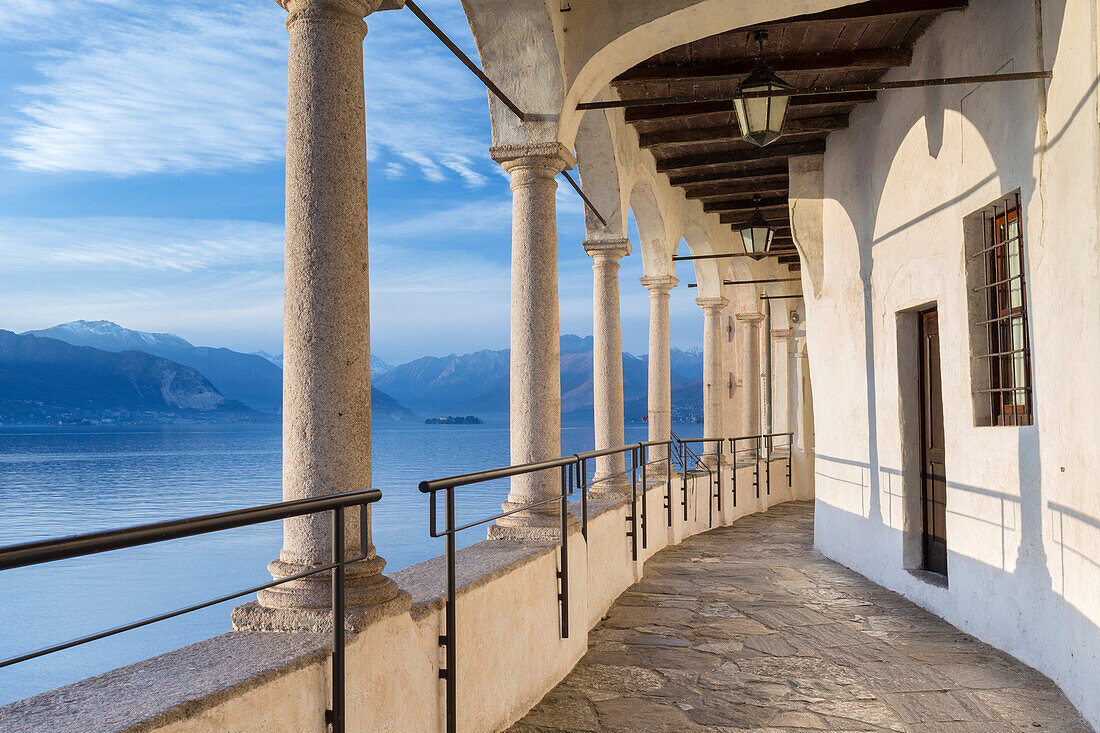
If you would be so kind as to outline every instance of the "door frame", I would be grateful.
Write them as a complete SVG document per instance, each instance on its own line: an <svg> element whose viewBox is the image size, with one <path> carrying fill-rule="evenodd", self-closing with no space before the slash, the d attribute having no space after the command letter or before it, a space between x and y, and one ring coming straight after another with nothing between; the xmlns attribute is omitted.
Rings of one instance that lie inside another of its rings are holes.
<svg viewBox="0 0 1100 733"><path fill-rule="evenodd" d="M920 467L921 545L921 570L948 577L948 562L946 520L947 488L946 483L946 436L943 421L944 417L942 379L943 372L940 344L939 308L933 307L919 311L919 383ZM942 558L939 548L935 548L935 535L929 532L930 520L930 505L937 504L937 498L929 498L928 464L934 459L928 452L928 434L933 428L929 424L929 404L926 399L938 402L940 425L939 425L943 465L942 505L941 529L943 537ZM937 377L935 395L931 394L932 389L928 365L931 359L927 357L927 338L926 325L928 316L933 314L936 320L935 331L937 344L935 358L935 366Z"/></svg>

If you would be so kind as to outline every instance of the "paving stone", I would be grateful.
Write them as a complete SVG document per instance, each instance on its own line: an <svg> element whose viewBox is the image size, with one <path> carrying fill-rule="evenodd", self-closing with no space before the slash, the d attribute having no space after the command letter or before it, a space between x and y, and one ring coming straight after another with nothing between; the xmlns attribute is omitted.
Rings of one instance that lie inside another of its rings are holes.
<svg viewBox="0 0 1100 733"><path fill-rule="evenodd" d="M963 722L1000 721L999 716L970 691L946 690L933 692L894 693L883 696L888 705L897 712L904 722L912 723Z"/></svg>
<svg viewBox="0 0 1100 733"><path fill-rule="evenodd" d="M573 731L649 731L673 733L806 733L813 730L914 733L1092 732L1057 688L1047 678L891 592L822 557L812 547L813 516L811 503L793 502L698 536L656 554L647 562L645 577L621 596L589 636L589 651L567 678L510 730L521 733Z"/></svg>

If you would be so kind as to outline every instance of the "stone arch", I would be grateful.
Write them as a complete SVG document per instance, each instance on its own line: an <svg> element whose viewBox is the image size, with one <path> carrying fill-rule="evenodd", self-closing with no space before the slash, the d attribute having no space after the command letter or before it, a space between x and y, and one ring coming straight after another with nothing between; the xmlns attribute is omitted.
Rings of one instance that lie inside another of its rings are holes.
<svg viewBox="0 0 1100 733"><path fill-rule="evenodd" d="M552 10L544 0L512 0L502 3L497 0L461 0L478 51L483 70L525 113L537 115L542 119L522 121L492 93L488 92L493 145L517 145L552 142L558 139L558 121L564 98L564 80L562 75L561 56L556 37ZM571 130L569 149L578 130L575 125Z"/></svg>
<svg viewBox="0 0 1100 733"><path fill-rule="evenodd" d="M635 177L627 194L629 210L633 212L639 235L639 247L643 260L643 269L646 276L657 276L671 274L672 269L671 254L668 250L668 229L665 215L659 204L652 185L644 177Z"/></svg>
<svg viewBox="0 0 1100 733"><path fill-rule="evenodd" d="M817 12L849 4L852 0L773 0L765 4L754 0L632 0L628 4L618 0L588 0L583 3L573 3L568 13L559 12L556 19L561 39L564 76L566 85L559 140L570 148L582 114L575 109L578 103L595 99L618 74L662 51L723 31L787 17Z"/></svg>
<svg viewBox="0 0 1100 733"><path fill-rule="evenodd" d="M601 239L626 239L626 216L629 204L623 193L623 177L611 134L606 114L600 111L584 116L576 140L577 162L582 189L606 221L606 225L602 224L589 208L585 207L586 238L590 240Z"/></svg>

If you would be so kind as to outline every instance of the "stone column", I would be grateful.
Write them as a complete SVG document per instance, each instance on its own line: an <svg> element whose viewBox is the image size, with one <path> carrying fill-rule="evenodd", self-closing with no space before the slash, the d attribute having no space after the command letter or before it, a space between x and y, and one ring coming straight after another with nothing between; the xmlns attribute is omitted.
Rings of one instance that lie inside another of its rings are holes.
<svg viewBox="0 0 1100 733"><path fill-rule="evenodd" d="M704 312L704 329L703 348L704 372L703 376L704 388L704 437L724 438L722 420L722 396L726 386L725 375L722 366L722 333L721 312L729 304L725 297L705 297L695 300ZM717 446L709 444L704 447L707 452L717 451Z"/></svg>
<svg viewBox="0 0 1100 733"><path fill-rule="evenodd" d="M771 335L773 353L772 366L772 404L773 408L772 427L773 432L787 432L791 430L790 404L791 383L790 378L790 329L773 329Z"/></svg>
<svg viewBox="0 0 1100 733"><path fill-rule="evenodd" d="M671 386L669 306L670 292L679 282L674 276L648 276L640 279L641 284L650 291L650 310L648 352L648 399L647 416L649 440L669 440L671 433ZM665 458L667 453L662 449L655 449L649 453L653 460Z"/></svg>
<svg viewBox="0 0 1100 733"><path fill-rule="evenodd" d="M378 0L279 0L288 13L289 49L287 128L283 421L283 499L294 500L368 489L372 486L366 159L363 52L364 17L379 6ZM327 623L331 580L322 573L263 591L259 595L259 608L242 606L234 620L238 627L308 628ZM284 543L278 558L268 568L276 580L331 561L332 517L327 512L284 520ZM396 598L398 586L382 574L385 562L368 543L366 559L347 568L346 602L349 607L368 607ZM360 513L350 509L346 513L346 555L360 553Z"/></svg>
<svg viewBox="0 0 1100 733"><path fill-rule="evenodd" d="M513 196L511 279L510 425L511 460L513 465L550 459L560 456L561 403L557 241L556 226L555 175L575 164L572 155L558 142L540 144L496 146L490 152L511 176ZM489 528L489 538L557 538L560 530L559 506L549 503L505 517ZM507 511L560 494L560 476L554 470L512 477L508 499L502 506Z"/></svg>
<svg viewBox="0 0 1100 733"><path fill-rule="evenodd" d="M761 433L760 414L760 384L761 380L760 363L760 326L764 317L758 313L740 313L736 317L743 327L742 348L742 413L744 422L741 431L743 435L757 435Z"/></svg>
<svg viewBox="0 0 1100 733"><path fill-rule="evenodd" d="M593 259L594 280L593 285L593 384L595 449L619 447L625 443L623 377L619 285L619 260L631 252L630 241L625 239L584 242L584 249ZM625 467L625 454L618 454L597 458L594 480L622 473ZM629 483L625 474L596 484L591 491L593 495L625 495L629 490Z"/></svg>

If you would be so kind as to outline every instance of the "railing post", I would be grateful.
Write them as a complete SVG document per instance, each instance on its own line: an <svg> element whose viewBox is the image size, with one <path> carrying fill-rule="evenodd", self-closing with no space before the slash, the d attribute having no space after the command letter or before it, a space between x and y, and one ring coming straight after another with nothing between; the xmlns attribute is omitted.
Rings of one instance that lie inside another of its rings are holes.
<svg viewBox="0 0 1100 733"><path fill-rule="evenodd" d="M766 494L770 497L770 462L772 450L771 437L770 435L765 438L765 465L766 487Z"/></svg>
<svg viewBox="0 0 1100 733"><path fill-rule="evenodd" d="M792 465L793 443L793 433L789 433L788 438L787 474L788 488L789 492L792 487Z"/></svg>
<svg viewBox="0 0 1100 733"><path fill-rule="evenodd" d="M721 476L722 478L721 468L723 453L723 445L721 439L716 441L716 472L717 490L716 488L718 510L720 514L722 510L722 505Z"/></svg>
<svg viewBox="0 0 1100 733"><path fill-rule="evenodd" d="M638 532L637 511L637 448L631 448L631 459L632 463L631 472L632 476L631 481L631 512L629 520L631 524L632 560L637 561L638 557L637 536Z"/></svg>
<svg viewBox="0 0 1100 733"><path fill-rule="evenodd" d="M569 637L569 611L568 544L568 493L567 488L569 465L561 466L561 504L560 508L561 516L561 569L558 573L561 582L560 591L558 595L561 606L561 636L564 640Z"/></svg>
<svg viewBox="0 0 1100 733"><path fill-rule="evenodd" d="M732 482L732 491L733 507L737 508L737 438L730 438L731 448L731 460Z"/></svg>
<svg viewBox="0 0 1100 733"><path fill-rule="evenodd" d="M686 453L686 444L680 441L682 477L682 495L683 519L686 523L688 519L687 481L688 473Z"/></svg>
<svg viewBox="0 0 1100 733"><path fill-rule="evenodd" d="M446 669L440 673L446 679L446 726L448 733L457 733L457 681L456 616L456 547L455 530L454 487L449 485L446 489L446 519L447 533L446 537L447 569L446 636Z"/></svg>
<svg viewBox="0 0 1100 733"><path fill-rule="evenodd" d="M582 535L587 545L588 537L588 518L587 495L587 480L586 459L581 459L576 463L577 475L577 486L580 494L582 509Z"/></svg>
<svg viewBox="0 0 1100 733"><path fill-rule="evenodd" d="M673 502L671 482L672 464L672 445L670 441L666 445L666 487L667 509L667 524L670 528L673 523Z"/></svg>
<svg viewBox="0 0 1100 733"><path fill-rule="evenodd" d="M334 566L331 578L331 589L333 620L333 651L331 667L331 703L332 707L327 716L332 727L332 733L345 733L345 627L344 623L345 607L345 569L344 514L343 507L333 509L333 539L331 555Z"/></svg>
<svg viewBox="0 0 1100 733"><path fill-rule="evenodd" d="M648 504L647 479L647 457L648 451L645 445L639 447L639 451L642 473L642 548L647 550L648 526L648 514L647 510Z"/></svg>
<svg viewBox="0 0 1100 733"><path fill-rule="evenodd" d="M755 495L758 500L760 497L760 473L759 469L760 461L760 444L761 438L756 435L754 443L754 451L755 455L754 466L754 477Z"/></svg>

